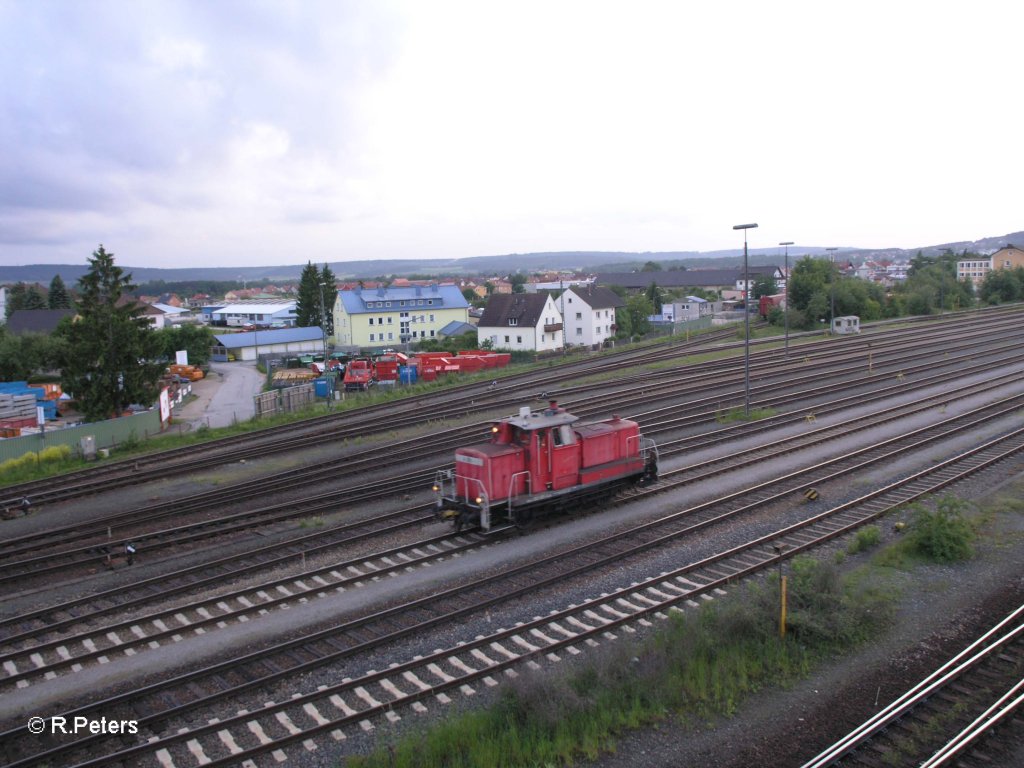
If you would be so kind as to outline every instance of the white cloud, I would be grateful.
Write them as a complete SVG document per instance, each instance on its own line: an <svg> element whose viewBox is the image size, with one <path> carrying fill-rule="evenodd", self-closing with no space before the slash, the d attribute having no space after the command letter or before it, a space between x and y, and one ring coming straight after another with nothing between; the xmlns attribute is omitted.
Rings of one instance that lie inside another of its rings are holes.
<svg viewBox="0 0 1024 768"><path fill-rule="evenodd" d="M205 69L207 63L205 47L198 41L190 39L173 38L162 36L153 43L148 52L149 58L157 67L168 72L174 72Z"/></svg>
<svg viewBox="0 0 1024 768"><path fill-rule="evenodd" d="M209 264L236 257L250 263L378 257L459 256L534 250L703 250L737 247L733 223L758 220L757 245L792 239L804 244L910 247L1019 230L1020 151L1016 52L991 31L1016 28L1024 12L1009 4L867 0L854 6L787 0L778 3L578 0L494 2L236 4L177 1L148 3L144 14L117 3L0 5L0 63L18 85L0 96L5 121L0 121L0 220L17 229L19 246L0 245L0 261L47 260L78 251L83 259L101 240L127 260L137 254Z"/></svg>
<svg viewBox="0 0 1024 768"><path fill-rule="evenodd" d="M266 123L247 123L229 140L229 155L233 164L245 168L251 165L282 158L288 153L290 146L290 138L288 132L280 127Z"/></svg>

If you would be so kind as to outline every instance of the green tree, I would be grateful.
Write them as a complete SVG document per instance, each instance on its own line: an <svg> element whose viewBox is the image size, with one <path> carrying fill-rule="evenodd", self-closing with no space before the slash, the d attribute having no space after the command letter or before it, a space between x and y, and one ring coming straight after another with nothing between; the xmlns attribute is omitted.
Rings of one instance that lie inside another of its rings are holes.
<svg viewBox="0 0 1024 768"><path fill-rule="evenodd" d="M805 256L794 265L788 288L788 295L792 308L807 311L814 295L827 292L830 284L831 266L828 261Z"/></svg>
<svg viewBox="0 0 1024 768"><path fill-rule="evenodd" d="M325 262L322 268L320 275L320 279L323 314L321 326L327 336L333 336L334 331L333 324L333 311L335 300L337 296L337 277Z"/></svg>
<svg viewBox="0 0 1024 768"><path fill-rule="evenodd" d="M215 341L213 329L207 326L191 323L186 323L179 326L155 331L159 344L160 358L173 362L176 358L176 352L184 350L188 353L189 364L203 366L209 363L211 355L211 349Z"/></svg>
<svg viewBox="0 0 1024 768"><path fill-rule="evenodd" d="M900 304L909 314L926 314L943 309L970 307L975 303L973 292L969 284L956 281L957 261L961 258L982 258L965 251L960 258L951 250L947 249L944 253L938 256L925 256L920 252L912 259L907 280L894 289L894 293L902 296L904 300Z"/></svg>
<svg viewBox="0 0 1024 768"><path fill-rule="evenodd" d="M15 310L23 310L46 309L46 303L37 285L29 285L23 282L19 282L10 288L7 293L6 314L8 318Z"/></svg>
<svg viewBox="0 0 1024 768"><path fill-rule="evenodd" d="M652 315L660 315L662 312L662 306L661 293L656 283L653 280L645 293L645 295L653 308Z"/></svg>
<svg viewBox="0 0 1024 768"><path fill-rule="evenodd" d="M778 294L778 287L774 279L768 275L761 275L752 283L752 299L756 300L763 296L772 296Z"/></svg>
<svg viewBox="0 0 1024 768"><path fill-rule="evenodd" d="M646 334L651 328L649 318L654 312L653 305L646 295L640 294L631 297L627 300L624 314L628 320L629 335L638 336ZM617 319L620 313L616 312Z"/></svg>
<svg viewBox="0 0 1024 768"><path fill-rule="evenodd" d="M1009 302L1020 301L1024 295L1024 268L1019 267L1014 269L998 269L989 271L979 288L978 295L980 300L985 304L994 305Z"/></svg>
<svg viewBox="0 0 1024 768"><path fill-rule="evenodd" d="M296 309L296 325L300 327L310 327L320 325L321 284L319 271L311 262L307 262L301 273L297 294Z"/></svg>
<svg viewBox="0 0 1024 768"><path fill-rule="evenodd" d="M56 367L56 357L57 343L49 335L30 333L15 335L0 332L0 381L18 381L27 380L36 374Z"/></svg>
<svg viewBox="0 0 1024 768"><path fill-rule="evenodd" d="M47 300L48 309L71 309L71 300L64 283L59 274L56 274L50 282Z"/></svg>
<svg viewBox="0 0 1024 768"><path fill-rule="evenodd" d="M61 326L67 345L63 352L61 384L64 390L74 396L82 413L91 421L122 415L131 404L152 405L159 392L158 382L164 367L160 357L159 340L145 317L141 306L127 295L132 289L130 277L114 264L114 257L100 245L89 260L89 271L79 280L78 320Z"/></svg>
<svg viewBox="0 0 1024 768"><path fill-rule="evenodd" d="M518 294L525 293L525 285L527 281L527 278L525 274L516 272L509 277L509 281L512 286L512 292Z"/></svg>
<svg viewBox="0 0 1024 768"><path fill-rule="evenodd" d="M32 285L28 287L25 296L23 309L30 310L36 310L47 308L46 302L41 293L38 286Z"/></svg>
<svg viewBox="0 0 1024 768"><path fill-rule="evenodd" d="M643 266L640 271L643 272L655 272L662 271L662 266L660 263L653 261L647 261Z"/></svg>

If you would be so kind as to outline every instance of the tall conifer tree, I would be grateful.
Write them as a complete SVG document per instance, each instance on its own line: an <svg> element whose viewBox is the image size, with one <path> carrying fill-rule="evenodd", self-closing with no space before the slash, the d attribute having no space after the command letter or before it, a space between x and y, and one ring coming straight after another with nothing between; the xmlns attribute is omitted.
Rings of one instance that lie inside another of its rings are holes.
<svg viewBox="0 0 1024 768"><path fill-rule="evenodd" d="M114 264L113 255L100 246L89 260L89 271L79 280L78 319L64 326L67 345L62 366L62 388L74 396L82 413L91 421L122 415L131 404L153 405L159 392L158 382L164 367L160 358L159 342L140 305L127 294L134 288L130 277Z"/></svg>

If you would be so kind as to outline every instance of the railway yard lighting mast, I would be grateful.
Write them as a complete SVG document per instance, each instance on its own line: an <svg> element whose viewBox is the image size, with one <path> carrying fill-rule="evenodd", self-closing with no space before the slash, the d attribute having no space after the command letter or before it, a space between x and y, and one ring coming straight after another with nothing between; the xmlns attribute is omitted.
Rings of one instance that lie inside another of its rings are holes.
<svg viewBox="0 0 1024 768"><path fill-rule="evenodd" d="M785 358L788 359L789 335L788 312L788 297L790 276L788 262L788 246L795 243L792 241L785 241L778 244L785 247L785 295L784 318L785 333L784 354Z"/></svg>
<svg viewBox="0 0 1024 768"><path fill-rule="evenodd" d="M825 249L830 253L830 272L831 294L830 323L831 329L830 336L835 329L835 284L836 280L835 269L835 262L834 262L836 247L830 247Z"/></svg>
<svg viewBox="0 0 1024 768"><path fill-rule="evenodd" d="M749 304L750 292L748 263L747 230L758 227L757 223L734 225L733 230L744 230L744 298L745 332L744 379L744 416L749 419L750 393L749 366L750 317Z"/></svg>

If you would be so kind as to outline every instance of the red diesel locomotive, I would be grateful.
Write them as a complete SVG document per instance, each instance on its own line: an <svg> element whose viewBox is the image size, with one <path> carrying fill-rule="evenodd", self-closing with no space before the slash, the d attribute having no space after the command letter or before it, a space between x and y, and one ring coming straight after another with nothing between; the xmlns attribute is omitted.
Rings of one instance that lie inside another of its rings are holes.
<svg viewBox="0 0 1024 768"><path fill-rule="evenodd" d="M478 525L485 531L504 523L523 527L539 514L568 509L598 495L605 497L617 487L656 479L658 454L653 441L640 435L638 423L615 416L597 423L578 424L578 418L559 407L553 400L547 409L535 412L524 406L518 414L492 423L490 442L456 449L454 470L439 470L434 486L440 519L453 520L458 530L467 525Z"/></svg>

